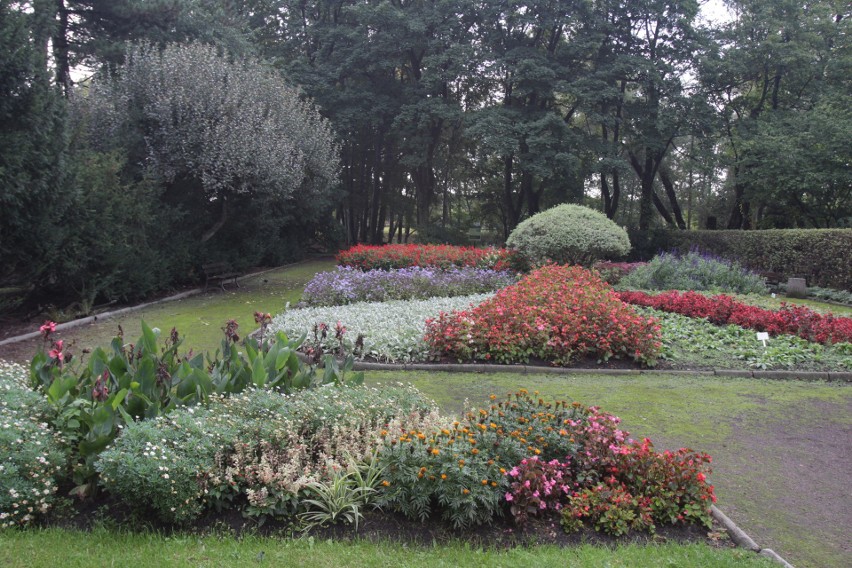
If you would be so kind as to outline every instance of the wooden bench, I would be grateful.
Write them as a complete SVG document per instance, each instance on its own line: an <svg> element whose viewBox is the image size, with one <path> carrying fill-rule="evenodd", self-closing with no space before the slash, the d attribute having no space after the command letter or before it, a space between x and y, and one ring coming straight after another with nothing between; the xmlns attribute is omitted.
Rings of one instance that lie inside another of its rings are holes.
<svg viewBox="0 0 852 568"><path fill-rule="evenodd" d="M225 285L226 282L233 282L236 287L240 287L237 279L242 273L233 270L230 265L224 262L215 262L201 265L205 278L204 292L206 292L211 282L218 282L222 290L226 292Z"/></svg>

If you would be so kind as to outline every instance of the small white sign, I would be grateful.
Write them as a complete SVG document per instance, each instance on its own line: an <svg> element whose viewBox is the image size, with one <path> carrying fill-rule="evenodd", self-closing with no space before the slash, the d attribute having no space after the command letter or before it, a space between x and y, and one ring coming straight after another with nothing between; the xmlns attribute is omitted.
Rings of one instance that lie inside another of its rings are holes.
<svg viewBox="0 0 852 568"><path fill-rule="evenodd" d="M776 298L776 293L772 293L771 296L773 299Z"/></svg>
<svg viewBox="0 0 852 568"><path fill-rule="evenodd" d="M757 340L762 342L764 347L766 347L766 342L768 341L769 337L769 336L768 332L757 332L756 335Z"/></svg>

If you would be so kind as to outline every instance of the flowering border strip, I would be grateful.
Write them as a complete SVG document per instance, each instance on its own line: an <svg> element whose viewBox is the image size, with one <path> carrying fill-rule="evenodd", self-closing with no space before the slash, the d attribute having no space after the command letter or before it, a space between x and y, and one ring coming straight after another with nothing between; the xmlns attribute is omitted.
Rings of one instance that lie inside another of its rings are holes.
<svg viewBox="0 0 852 568"><path fill-rule="evenodd" d="M466 247L446 245L392 244L379 246L359 244L339 253L336 258L339 265L349 266L363 270L380 269L384 270L413 267L433 267L445 269L454 266L462 266L503 270L510 269L515 252L506 249Z"/></svg>
<svg viewBox="0 0 852 568"><path fill-rule="evenodd" d="M685 292L671 291L653 295L638 291L622 291L617 293L621 300L627 303L654 308L663 311L676 313L694 318L705 318L710 322L718 325L733 324L749 329L768 332L772 335L791 335L822 344L833 344L843 342L852 342L852 318L836 316L832 314L821 314L803 306L792 306L782 303L782 308L776 312L742 303L727 295L722 294L709 297L690 291Z"/></svg>

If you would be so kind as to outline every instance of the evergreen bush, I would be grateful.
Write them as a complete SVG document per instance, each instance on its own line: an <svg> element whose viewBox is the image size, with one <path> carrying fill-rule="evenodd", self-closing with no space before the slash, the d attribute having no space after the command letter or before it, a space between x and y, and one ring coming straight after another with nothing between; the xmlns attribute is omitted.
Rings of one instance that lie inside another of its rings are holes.
<svg viewBox="0 0 852 568"><path fill-rule="evenodd" d="M510 235L507 241L507 248L515 249L533 266L539 266L551 261L563 264L576 264L587 266L600 259L613 259L626 255L630 250L630 241L626 232L603 214L579 205L563 204L537 214L519 224Z"/></svg>

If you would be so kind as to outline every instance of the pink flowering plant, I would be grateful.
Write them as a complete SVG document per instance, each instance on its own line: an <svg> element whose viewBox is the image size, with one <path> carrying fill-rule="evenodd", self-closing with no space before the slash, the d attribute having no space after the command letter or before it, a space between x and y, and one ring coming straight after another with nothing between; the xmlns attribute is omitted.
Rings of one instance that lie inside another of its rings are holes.
<svg viewBox="0 0 852 568"><path fill-rule="evenodd" d="M523 524L530 517L561 510L567 496L571 495L574 489L569 463L553 459L546 462L537 456L524 459L517 465L509 470L506 475L510 480L510 487L503 497L509 504L510 511L516 523Z"/></svg>

